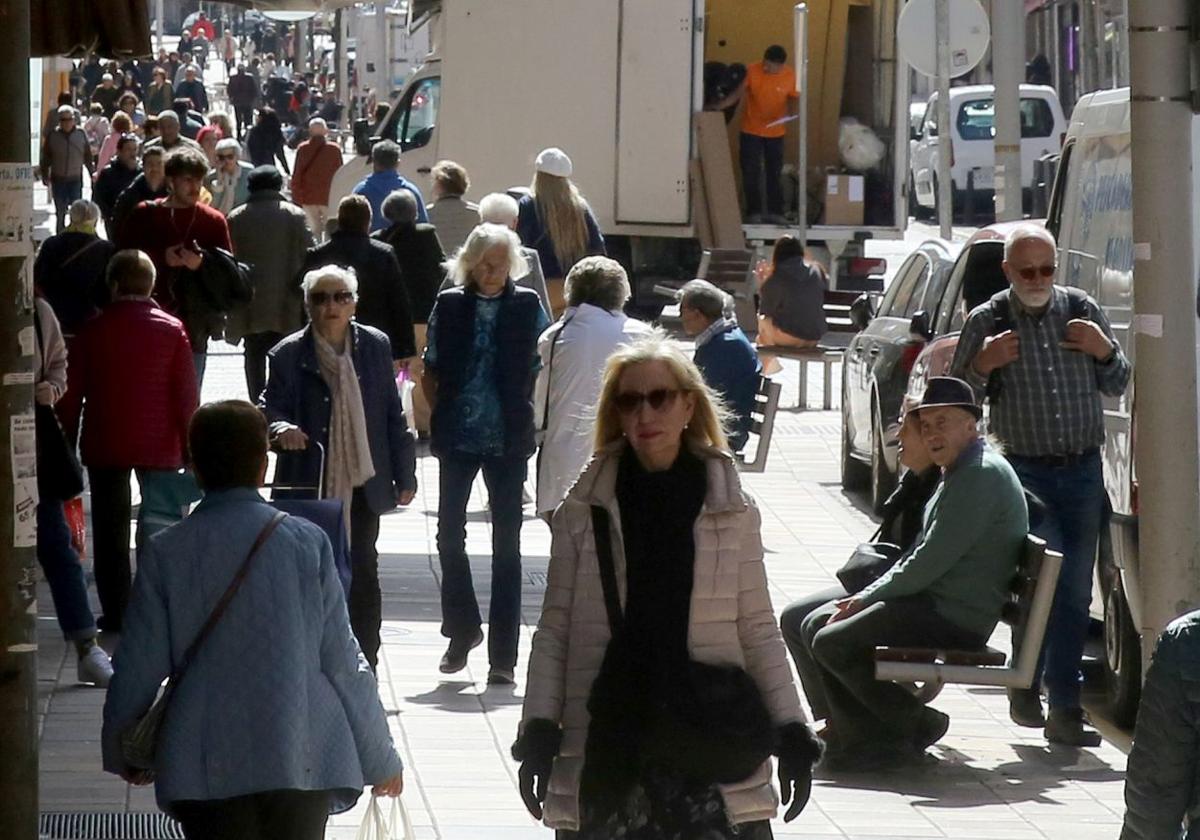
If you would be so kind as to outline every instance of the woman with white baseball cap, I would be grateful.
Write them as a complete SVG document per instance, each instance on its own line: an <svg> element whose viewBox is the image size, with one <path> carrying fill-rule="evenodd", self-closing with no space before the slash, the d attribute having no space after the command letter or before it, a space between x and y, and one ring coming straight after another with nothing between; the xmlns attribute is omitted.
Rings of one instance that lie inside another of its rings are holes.
<svg viewBox="0 0 1200 840"><path fill-rule="evenodd" d="M605 255L605 244L597 222L588 204L571 180L573 165L567 154L557 147L550 147L539 153L535 161L535 173L530 195L523 197L519 204L519 216L516 230L524 245L537 249L545 276L554 317L558 318L565 306L563 294L564 278L576 262L588 255Z"/></svg>

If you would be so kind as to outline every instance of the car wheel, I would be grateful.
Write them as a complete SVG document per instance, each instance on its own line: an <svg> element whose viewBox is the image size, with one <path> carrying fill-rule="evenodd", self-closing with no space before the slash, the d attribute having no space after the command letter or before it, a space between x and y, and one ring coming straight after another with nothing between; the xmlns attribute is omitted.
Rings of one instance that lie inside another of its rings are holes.
<svg viewBox="0 0 1200 840"><path fill-rule="evenodd" d="M844 490L857 490L866 486L869 477L868 468L853 456L849 436L849 428L847 420L843 414L843 429L841 439L841 483ZM845 395L843 395L843 405L846 405Z"/></svg>
<svg viewBox="0 0 1200 840"><path fill-rule="evenodd" d="M1104 629L1103 633L1105 652L1104 666L1106 689L1111 705L1114 722L1124 728L1132 728L1135 724L1141 689L1141 641L1127 604L1119 576L1108 589L1104 605Z"/></svg>
<svg viewBox="0 0 1200 840"><path fill-rule="evenodd" d="M870 465L870 479L872 510L877 514L881 514L885 503L895 487L896 480L889 468L883 451L883 434L881 424L878 419L873 423L872 438L872 455Z"/></svg>

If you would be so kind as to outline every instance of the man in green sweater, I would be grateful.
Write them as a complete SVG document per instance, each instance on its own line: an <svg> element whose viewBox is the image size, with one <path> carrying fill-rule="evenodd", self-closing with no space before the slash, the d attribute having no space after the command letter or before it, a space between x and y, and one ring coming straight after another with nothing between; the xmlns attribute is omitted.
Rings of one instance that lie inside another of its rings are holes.
<svg viewBox="0 0 1200 840"><path fill-rule="evenodd" d="M966 650L983 648L998 622L1028 529L1028 513L1021 483L1003 456L986 445L976 427L981 414L968 383L949 377L933 377L916 409L923 439L944 477L925 508L923 532L915 548L886 574L860 592L822 608L828 619L810 645L830 704L831 768L893 765L920 754L944 735L950 722L946 714L927 708L909 692L893 683L875 681L873 656L876 645Z"/></svg>

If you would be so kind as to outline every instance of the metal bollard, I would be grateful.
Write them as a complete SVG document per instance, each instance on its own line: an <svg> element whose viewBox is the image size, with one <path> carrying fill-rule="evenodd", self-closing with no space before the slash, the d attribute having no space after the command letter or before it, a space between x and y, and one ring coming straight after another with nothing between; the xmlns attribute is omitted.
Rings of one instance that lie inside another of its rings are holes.
<svg viewBox="0 0 1200 840"><path fill-rule="evenodd" d="M975 219L975 174L976 170L973 168L968 170L965 201L964 224L968 226L973 226Z"/></svg>

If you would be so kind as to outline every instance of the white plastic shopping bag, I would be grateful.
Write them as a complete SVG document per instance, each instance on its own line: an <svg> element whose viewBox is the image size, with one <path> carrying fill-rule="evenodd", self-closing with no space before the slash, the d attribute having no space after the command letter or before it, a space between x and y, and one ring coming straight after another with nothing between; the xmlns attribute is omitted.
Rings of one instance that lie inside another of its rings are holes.
<svg viewBox="0 0 1200 840"><path fill-rule="evenodd" d="M413 402L413 396L416 386L415 381L411 378L406 370L401 370L396 377L396 383L401 399L402 407L409 431L415 436L417 432L415 421Z"/></svg>
<svg viewBox="0 0 1200 840"><path fill-rule="evenodd" d="M391 804L388 815L384 815L384 806L380 805L378 797L372 796L369 806L358 831L357 840L417 840L409 815L400 797L391 798Z"/></svg>

